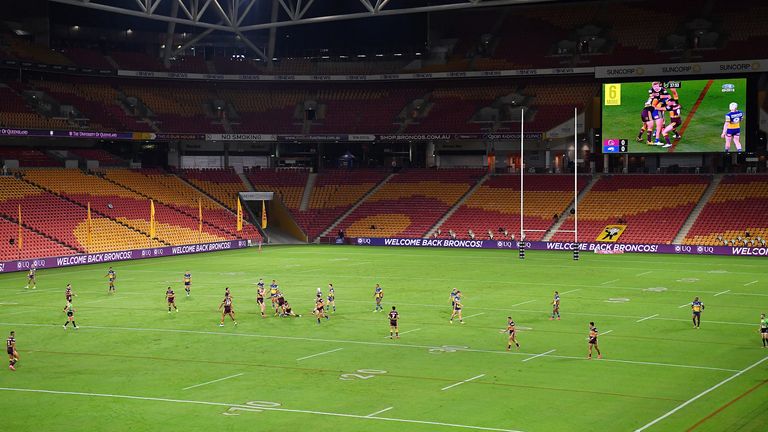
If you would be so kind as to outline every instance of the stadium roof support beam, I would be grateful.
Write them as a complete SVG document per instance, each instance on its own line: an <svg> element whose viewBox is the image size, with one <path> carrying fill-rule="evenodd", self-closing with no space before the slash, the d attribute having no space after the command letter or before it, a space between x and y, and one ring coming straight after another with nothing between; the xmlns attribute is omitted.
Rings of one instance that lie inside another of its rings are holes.
<svg viewBox="0 0 768 432"><path fill-rule="evenodd" d="M163 62L166 68L170 67L170 60L172 49L172 45L174 40L173 37L175 33L175 29L176 23L172 22L167 23L167 28L165 42L165 46L163 50ZM177 2L172 4L171 16L177 16L178 12L178 6ZM173 55L176 55L175 51Z"/></svg>
<svg viewBox="0 0 768 432"><path fill-rule="evenodd" d="M494 7L549 2L556 0L454 0L450 3L424 6L403 7L395 9L385 9L390 0L358 0L365 7L365 11L345 7L338 14L306 17L315 0L279 0L281 5L288 15L288 19L265 22L245 23L246 17L256 1L250 0L207 0L200 6L202 0L135 0L134 7L109 5L110 0L48 0L52 2L125 15L186 25L199 28L218 30L238 34L254 31L298 25L322 23L375 17L435 12L483 7ZM159 13L159 5L170 2L176 2L183 16L170 16L166 13ZM222 17L223 23L215 23L217 17ZM215 9L215 14L207 13Z"/></svg>

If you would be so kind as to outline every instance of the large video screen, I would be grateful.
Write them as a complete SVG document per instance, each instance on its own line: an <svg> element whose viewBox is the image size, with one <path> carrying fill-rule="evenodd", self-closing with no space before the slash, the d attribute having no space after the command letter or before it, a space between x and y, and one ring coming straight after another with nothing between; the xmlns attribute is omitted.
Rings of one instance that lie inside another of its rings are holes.
<svg viewBox="0 0 768 432"><path fill-rule="evenodd" d="M735 152L745 149L746 106L747 80L743 78L728 78L724 79L682 80L609 83L603 84L602 103L602 135L603 153L662 153L685 152Z"/></svg>

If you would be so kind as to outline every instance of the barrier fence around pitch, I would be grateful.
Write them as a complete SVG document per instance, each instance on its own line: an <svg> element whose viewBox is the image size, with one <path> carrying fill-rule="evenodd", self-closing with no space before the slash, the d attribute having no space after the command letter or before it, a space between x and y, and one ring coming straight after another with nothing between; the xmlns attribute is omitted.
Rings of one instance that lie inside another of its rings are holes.
<svg viewBox="0 0 768 432"><path fill-rule="evenodd" d="M753 256L768 257L768 247L714 246L655 244L610 243L592 242L558 242L527 241L523 242L523 250L579 251L610 254L623 253L698 255ZM519 250L518 240L473 240L421 238L381 238L361 237L348 239L348 244L363 246L419 247L428 248L469 249L496 249Z"/></svg>
<svg viewBox="0 0 768 432"><path fill-rule="evenodd" d="M138 249L131 250L53 257L23 259L0 262L0 273L5 273L21 271L27 271L32 268L43 269L112 262L182 255L238 249L248 247L250 243L246 240L233 240L229 241L185 245Z"/></svg>

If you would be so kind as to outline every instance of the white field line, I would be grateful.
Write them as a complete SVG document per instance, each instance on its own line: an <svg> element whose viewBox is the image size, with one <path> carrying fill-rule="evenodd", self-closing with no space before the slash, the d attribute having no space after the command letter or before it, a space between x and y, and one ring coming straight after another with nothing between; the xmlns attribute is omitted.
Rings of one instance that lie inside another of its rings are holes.
<svg viewBox="0 0 768 432"><path fill-rule="evenodd" d="M338 348L336 349L327 351L311 355L295 359L297 360L295 361L299 361L311 358L318 356L335 352L344 349L342 348Z"/></svg>
<svg viewBox="0 0 768 432"><path fill-rule="evenodd" d="M725 294L731 291L732 290L726 290L721 292L720 292L716 294L714 294L714 297L724 294Z"/></svg>
<svg viewBox="0 0 768 432"><path fill-rule="evenodd" d="M139 328L92 326L80 326L81 329L88 329L115 331L125 331L163 333L174 333L208 335L220 337L245 337L269 339L305 341L332 343L340 343L375 346L383 346L399 348L434 349L442 349L442 347L429 345L404 344L400 343L395 344L376 342L335 339L325 339L305 337L268 335L249 333L229 333L175 329ZM692 365L613 359L602 359L601 362L611 362L644 365L720 371L735 372L738 370L723 368ZM529 356L536 353L515 352L517 351L508 352L504 350L487 350L463 348L456 351L476 353L483 353L503 355L520 355ZM23 327L42 327L57 328L57 324L40 324L0 322L0 325ZM585 357L579 356L548 355L544 357L579 360L585 360Z"/></svg>
<svg viewBox="0 0 768 432"><path fill-rule="evenodd" d="M0 305L18 305L18 303L16 303L0 302Z"/></svg>
<svg viewBox="0 0 768 432"><path fill-rule="evenodd" d="M417 331L422 330L421 328L416 328L418 329L407 330L409 331L402 332L398 333L401 335ZM390 338L390 336L384 336L384 338Z"/></svg>
<svg viewBox="0 0 768 432"><path fill-rule="evenodd" d="M677 412L683 408L716 389L756 367L768 359L768 355L760 360L745 368L737 372L733 375L723 380L688 400L661 416L641 427L635 430L635 432L641 432L645 430Z"/></svg>
<svg viewBox="0 0 768 432"><path fill-rule="evenodd" d="M468 316L463 317L463 319L472 318L478 316L483 315L486 313L482 312L480 313L479 313Z"/></svg>
<svg viewBox="0 0 768 432"><path fill-rule="evenodd" d="M600 284L601 285L606 285L619 281L619 279L615 279L613 280L607 281Z"/></svg>
<svg viewBox="0 0 768 432"><path fill-rule="evenodd" d="M560 293L560 295L563 295L575 292L581 290L581 288L576 288L578 289L574 289Z"/></svg>
<svg viewBox="0 0 768 432"><path fill-rule="evenodd" d="M638 277L646 275L651 273L654 271L645 271L647 272L643 272L636 275Z"/></svg>
<svg viewBox="0 0 768 432"><path fill-rule="evenodd" d="M527 301L511 305L510 308L522 305L531 303L537 301L535 300L529 300L531 301Z"/></svg>
<svg viewBox="0 0 768 432"><path fill-rule="evenodd" d="M389 407L384 409L383 409L367 415L364 417L369 417L367 418L373 417L377 415L390 410L394 408L395 407Z"/></svg>
<svg viewBox="0 0 768 432"><path fill-rule="evenodd" d="M485 374L481 374L481 375L476 376L460 382L450 385L441 389L441 391L445 391L446 390L457 386L474 380L482 377L486 375Z"/></svg>
<svg viewBox="0 0 768 432"><path fill-rule="evenodd" d="M569 315L573 315L593 317L606 317L613 318L636 319L642 318L643 317L635 316L586 312L569 312ZM446 305L406 303L399 303L397 304L408 306L430 307L446 309ZM731 325L754 326L753 323L710 321L708 319L707 324L724 324ZM691 319L669 318L656 318L657 320L687 322ZM541 314L541 310L535 310L519 309L514 312L525 313ZM485 310L506 312L511 306L504 308L484 308ZM368 303L371 301L355 300L346 300L346 302L359 303ZM685 304L678 307L680 308L690 306L690 302Z"/></svg>
<svg viewBox="0 0 768 432"><path fill-rule="evenodd" d="M654 314L656 315L647 316L649 317L642 318L636 321L637 323L642 322L646 320L648 320L656 317L660 315L658 314Z"/></svg>
<svg viewBox="0 0 768 432"><path fill-rule="evenodd" d="M240 376L241 376L245 373L241 373L237 374L218 379L191 386L182 389L182 390L186 390L218 382L233 378Z"/></svg>
<svg viewBox="0 0 768 432"><path fill-rule="evenodd" d="M546 352L539 354L537 354L522 360L522 362L526 362L539 357L546 356L546 355L556 351L556 349L553 349Z"/></svg>
<svg viewBox="0 0 768 432"><path fill-rule="evenodd" d="M685 304L678 306L678 308L682 308L687 306L691 306L691 303L685 303Z"/></svg>
<svg viewBox="0 0 768 432"><path fill-rule="evenodd" d="M613 330L610 330L600 333L600 336L603 336L608 334L612 332L613 332Z"/></svg>
<svg viewBox="0 0 768 432"><path fill-rule="evenodd" d="M754 280L754 281L749 282L743 285L744 286L748 286L754 284L758 282L758 280Z"/></svg>
<svg viewBox="0 0 768 432"><path fill-rule="evenodd" d="M519 430L457 424L419 420L394 418L380 417L369 417L361 415L329 412L271 407L265 407L259 406L257 410L328 416L383 421L430 425L437 426L501 432L523 432ZM126 395L76 392L34 389L0 387L0 391L9 391L39 393L62 395L73 395L89 397L94 397L137 400L146 401L217 406L228 408L234 407L253 410L255 406L240 404L233 404L217 402L150 397L146 397Z"/></svg>

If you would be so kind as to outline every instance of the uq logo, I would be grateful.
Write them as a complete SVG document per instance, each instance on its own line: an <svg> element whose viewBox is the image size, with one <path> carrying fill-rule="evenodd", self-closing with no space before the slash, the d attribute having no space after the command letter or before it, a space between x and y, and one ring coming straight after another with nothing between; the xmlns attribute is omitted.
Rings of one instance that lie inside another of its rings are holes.
<svg viewBox="0 0 768 432"><path fill-rule="evenodd" d="M369 238L358 238L357 241L357 243L361 245L364 244L371 244L371 239Z"/></svg>

